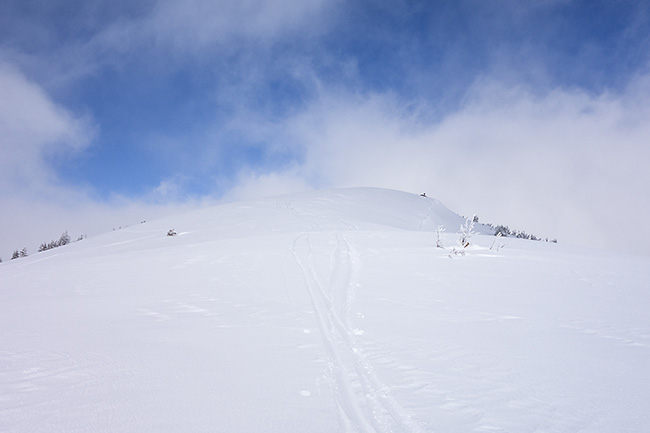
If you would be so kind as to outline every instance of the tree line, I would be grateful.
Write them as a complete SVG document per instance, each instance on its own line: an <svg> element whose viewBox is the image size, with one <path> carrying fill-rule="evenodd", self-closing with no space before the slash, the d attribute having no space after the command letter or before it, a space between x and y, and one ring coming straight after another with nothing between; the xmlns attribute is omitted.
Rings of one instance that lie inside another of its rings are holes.
<svg viewBox="0 0 650 433"><path fill-rule="evenodd" d="M527 233L523 231L511 230L508 226L502 225L498 225L488 224L495 232L495 236L500 236L504 237L511 236L522 239L525 239L537 241L544 241L548 242L557 243L557 239L551 239L538 237L534 235Z"/></svg>
<svg viewBox="0 0 650 433"><path fill-rule="evenodd" d="M66 245L72 242L70 236L66 230L58 239L47 242L41 243L38 249L38 252L42 252L51 249ZM21 248L23 249L16 250L12 253L11 260L28 256L28 252L26 247ZM82 235L76 240L79 241L85 238L85 235ZM2 260L0 257L0 263Z"/></svg>

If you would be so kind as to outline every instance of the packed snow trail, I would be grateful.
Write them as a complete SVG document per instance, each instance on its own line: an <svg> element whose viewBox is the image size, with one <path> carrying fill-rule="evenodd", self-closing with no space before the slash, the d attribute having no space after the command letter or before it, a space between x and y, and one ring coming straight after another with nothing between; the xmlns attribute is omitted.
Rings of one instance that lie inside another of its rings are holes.
<svg viewBox="0 0 650 433"><path fill-rule="evenodd" d="M329 280L327 285L316 270L315 261L311 240L316 234L305 233L298 236L294 241L292 250L295 259L302 272L304 280L318 323L324 345L331 360L332 372L338 392L337 399L340 410L348 419L340 419L342 425L354 424L359 432L403 432L418 433L423 431L401 407L391 395L390 390L378 379L373 367L356 343L354 332L347 324L347 316L351 306L352 292L356 284L354 280L356 256L349 242L343 234L336 234L337 246L334 252L334 263ZM357 381L361 387L361 392L353 390ZM337 309L335 302L338 298L340 305Z"/></svg>

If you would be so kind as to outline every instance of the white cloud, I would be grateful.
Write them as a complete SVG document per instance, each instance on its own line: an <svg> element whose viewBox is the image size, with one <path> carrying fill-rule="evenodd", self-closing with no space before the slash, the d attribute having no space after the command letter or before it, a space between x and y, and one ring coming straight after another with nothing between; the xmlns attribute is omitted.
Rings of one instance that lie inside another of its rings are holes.
<svg viewBox="0 0 650 433"><path fill-rule="evenodd" d="M480 81L469 93L464 107L436 122L422 121L424 116L390 96L324 96L306 111L286 121L285 132L292 142L304 143L304 163L287 174L290 179L301 178L314 187L347 186L378 186L427 193L440 199L453 210L468 215L477 212L482 220L500 223L541 236L558 237L562 242L599 247L609 247L647 254L650 241L650 229L640 221L650 210L645 196L650 189L650 172L644 167L650 159L650 146L646 143L650 133L650 110L644 102L650 98L649 77L639 77L621 94L606 93L598 95L568 90L557 90L539 95L525 88L504 86L490 81Z"/></svg>
<svg viewBox="0 0 650 433"><path fill-rule="evenodd" d="M184 190L184 186L187 180L181 176L178 176L162 180L152 191L152 199L156 202L161 202L178 201L182 197Z"/></svg>
<svg viewBox="0 0 650 433"><path fill-rule="evenodd" d="M8 65L0 64L0 148L2 155L0 162L0 191L17 190L40 190L48 188L56 180L46 161L48 157L77 152L83 149L89 144L93 129L88 120L78 118L51 100L39 86L29 81L18 71Z"/></svg>
<svg viewBox="0 0 650 433"><path fill-rule="evenodd" d="M223 198L224 202L252 199L275 195L304 191L313 189L313 186L303 177L299 171L292 169L279 173L272 173L260 174L248 171L240 174L235 184Z"/></svg>

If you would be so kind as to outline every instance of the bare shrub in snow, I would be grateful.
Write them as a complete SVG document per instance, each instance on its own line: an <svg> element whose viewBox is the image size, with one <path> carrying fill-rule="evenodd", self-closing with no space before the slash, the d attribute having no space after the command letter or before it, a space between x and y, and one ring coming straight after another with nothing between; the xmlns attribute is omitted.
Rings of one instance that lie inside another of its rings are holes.
<svg viewBox="0 0 650 433"><path fill-rule="evenodd" d="M450 253L449 256L449 258L453 258L455 256L464 256L465 254L465 250L463 249L457 249L455 246Z"/></svg>
<svg viewBox="0 0 650 433"><path fill-rule="evenodd" d="M502 248L506 245L501 242L502 234L498 231L495 236L498 238L494 240L490 248L490 250L492 250L498 253L500 250Z"/></svg>

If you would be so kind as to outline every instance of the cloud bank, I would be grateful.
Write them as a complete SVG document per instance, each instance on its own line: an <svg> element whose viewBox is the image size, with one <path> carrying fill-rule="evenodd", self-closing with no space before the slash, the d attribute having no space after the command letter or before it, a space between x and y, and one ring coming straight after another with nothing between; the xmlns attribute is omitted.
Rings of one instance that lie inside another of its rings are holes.
<svg viewBox="0 0 650 433"><path fill-rule="evenodd" d="M463 107L437 121L427 121L427 107L414 108L389 95L324 96L304 111L286 121L283 134L275 140L302 143L304 155L302 162L282 172L259 176L244 174L238 187L243 197L250 196L270 176L280 187L308 184L314 187L379 186L417 192L424 191L440 199L452 209L466 215L477 213L484 222L501 223L545 237L556 237L566 242L594 247L611 247L639 253L648 252L644 239L650 239L650 230L638 220L650 210L647 201L642 199L650 187L650 176L644 167L650 156L647 138L650 134L650 110L645 102L650 98L650 80L644 76L636 79L620 94L606 93L595 95L579 91L555 90L541 95L523 86L509 87L490 80L479 80L468 93Z"/></svg>

